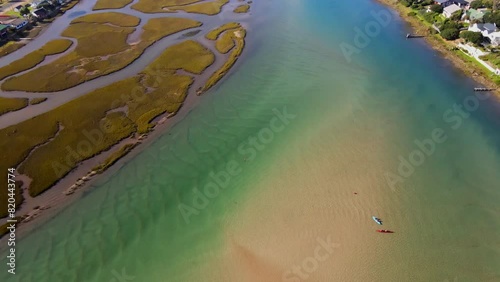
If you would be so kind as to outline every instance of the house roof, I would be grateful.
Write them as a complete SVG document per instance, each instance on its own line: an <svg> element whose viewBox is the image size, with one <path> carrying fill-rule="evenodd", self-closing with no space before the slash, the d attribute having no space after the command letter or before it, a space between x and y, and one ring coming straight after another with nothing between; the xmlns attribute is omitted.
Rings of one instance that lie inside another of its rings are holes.
<svg viewBox="0 0 500 282"><path fill-rule="evenodd" d="M486 23L484 24L476 24L477 28L483 31L495 32L494 31L496 30L496 26L492 23Z"/></svg>
<svg viewBox="0 0 500 282"><path fill-rule="evenodd" d="M470 20L477 20L482 19L484 15L483 11L473 9L469 9L467 12L468 15Z"/></svg>
<svg viewBox="0 0 500 282"><path fill-rule="evenodd" d="M4 30L5 29L9 28L9 26L8 25L0 24L0 31Z"/></svg>
<svg viewBox="0 0 500 282"><path fill-rule="evenodd" d="M444 12L449 13L447 14L452 14L456 12L461 10L462 9L458 6L454 4L451 5L444 8Z"/></svg>
<svg viewBox="0 0 500 282"><path fill-rule="evenodd" d="M27 22L27 20L19 18L17 19L16 19L10 22L9 24L12 25L16 26L21 24Z"/></svg>
<svg viewBox="0 0 500 282"><path fill-rule="evenodd" d="M41 8L39 9L38 9L32 12L34 14L38 16L42 15L46 15L48 13L47 10L43 9L45 8Z"/></svg>
<svg viewBox="0 0 500 282"><path fill-rule="evenodd" d="M436 0L434 1L440 4L446 3L450 1L451 0Z"/></svg>

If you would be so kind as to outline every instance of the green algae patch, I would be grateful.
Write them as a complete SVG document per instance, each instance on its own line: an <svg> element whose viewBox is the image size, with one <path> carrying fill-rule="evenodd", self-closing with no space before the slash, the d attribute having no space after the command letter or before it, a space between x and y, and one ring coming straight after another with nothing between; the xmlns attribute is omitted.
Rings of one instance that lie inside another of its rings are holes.
<svg viewBox="0 0 500 282"><path fill-rule="evenodd" d="M239 57L243 51L245 45L245 41L244 39L246 35L246 31L244 28L240 28L235 31L231 33L236 46L233 49L224 65L219 69L214 72L209 78L201 90L201 93L206 91L215 85L231 68L236 62Z"/></svg>
<svg viewBox="0 0 500 282"><path fill-rule="evenodd" d="M22 98L8 98L0 97L0 115L2 115L8 112L15 111L19 110L28 106L28 99Z"/></svg>
<svg viewBox="0 0 500 282"><path fill-rule="evenodd" d="M65 52L72 44L72 41L65 39L58 39L49 42L39 49L10 64L0 68L0 81L7 77L29 69L33 68L44 60L46 56L53 55Z"/></svg>
<svg viewBox="0 0 500 282"><path fill-rule="evenodd" d="M147 132L154 126L153 119L164 113L174 113L179 110L193 81L191 76L177 74L177 69L199 74L214 62L214 53L196 41L188 40L167 48L161 55L140 73L135 76L96 90L69 102L55 109L15 125L0 130L0 146L4 148L11 148L6 153L4 162L7 167L18 167L19 172L32 178L29 189L30 196L38 195L52 186L62 177L69 173L82 161L108 150L122 140L134 134ZM0 202L6 201L6 196L0 195ZM5 175L0 175L0 181L6 181ZM105 161L103 169L108 166ZM112 162L113 158L106 160ZM120 157L116 155L112 158Z"/></svg>
<svg viewBox="0 0 500 282"><path fill-rule="evenodd" d="M123 8L133 2L133 0L98 0L95 5L94 4L93 10L115 9L118 9Z"/></svg>
<svg viewBox="0 0 500 282"><path fill-rule="evenodd" d="M161 13L168 12L166 9L169 7L187 5L199 2L202 0L140 0L132 6L132 8L141 12L146 13Z"/></svg>
<svg viewBox="0 0 500 282"><path fill-rule="evenodd" d="M219 36L221 34L225 31L231 29L241 28L241 24L236 22L229 22L231 23L227 23L213 30L212 30L208 33L207 33L205 37L210 40L216 40Z"/></svg>
<svg viewBox="0 0 500 282"><path fill-rule="evenodd" d="M42 98L34 98L30 99L29 103L30 105L34 105L42 103L46 101L48 99L44 97L40 97Z"/></svg>
<svg viewBox="0 0 500 282"><path fill-rule="evenodd" d="M64 90L85 82L114 72L124 68L141 56L145 49L161 38L189 28L201 26L201 22L183 18L154 18L144 25L140 42L136 44L127 44L127 38L135 29L131 27L112 26L106 23L99 23L79 22L71 24L63 33L64 36L76 38L79 42L74 51L60 58L49 64L40 67L18 76L11 77L2 84L2 89L8 91L51 92ZM26 83L26 81L37 81L37 83Z"/></svg>
<svg viewBox="0 0 500 282"><path fill-rule="evenodd" d="M223 6L229 2L229 0L214 0L216 1L198 3L196 4L181 6L168 7L169 12L170 11L177 11L181 10L190 13L194 13L210 15L215 15L220 13L222 9Z"/></svg>
<svg viewBox="0 0 500 282"><path fill-rule="evenodd" d="M0 57L6 56L7 55L21 48L26 45L23 43L13 42L9 42L4 45L0 47Z"/></svg>
<svg viewBox="0 0 500 282"><path fill-rule="evenodd" d="M126 14L115 12L108 12L104 13L98 13L85 15L74 20L70 23L72 24L85 22L86 23L95 23L102 24L106 23L122 27L134 27L139 25L140 19L134 16Z"/></svg>
<svg viewBox="0 0 500 282"><path fill-rule="evenodd" d="M242 5L241 5L235 8L233 12L238 13L247 13L249 11L250 7L250 5L246 4Z"/></svg>

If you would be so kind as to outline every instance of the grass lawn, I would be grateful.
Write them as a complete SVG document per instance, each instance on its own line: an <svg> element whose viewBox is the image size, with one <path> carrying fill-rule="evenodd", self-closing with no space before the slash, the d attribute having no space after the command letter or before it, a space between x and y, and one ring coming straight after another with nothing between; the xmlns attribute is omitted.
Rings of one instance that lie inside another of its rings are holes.
<svg viewBox="0 0 500 282"><path fill-rule="evenodd" d="M33 52L10 64L0 68L0 80L4 79L4 78L23 71L33 68L44 60L46 56L57 54L61 53L65 51L72 45L72 41L65 39L58 39L49 42L39 49Z"/></svg>
<svg viewBox="0 0 500 282"><path fill-rule="evenodd" d="M63 13L64 13L72 8L77 4L78 4L79 0L75 0L62 7L60 11ZM52 20L54 19L53 17Z"/></svg>
<svg viewBox="0 0 500 282"><path fill-rule="evenodd" d="M28 99L22 98L10 98L0 97L0 115L2 115L8 112L15 111L19 110L27 106L28 106Z"/></svg>
<svg viewBox="0 0 500 282"><path fill-rule="evenodd" d="M245 5L241 5L234 9L234 12L237 13L247 13L249 11L250 7L250 5L246 4Z"/></svg>
<svg viewBox="0 0 500 282"><path fill-rule="evenodd" d="M119 9L124 7L133 2L133 0L98 0L95 5L94 4L93 10L112 9Z"/></svg>
<svg viewBox="0 0 500 282"><path fill-rule="evenodd" d="M194 79L189 76L176 74L176 70L180 69L194 73L200 73L213 63L214 55L206 48L197 42L188 40L168 48L138 75L112 84L71 101L55 109L15 125L0 130L0 148L9 148L1 160L6 167L15 167L25 160L17 170L33 179L29 188L30 195L35 196L54 185L58 180L76 167L78 163L106 150L132 134L146 132L154 125L150 122L160 114L177 112L185 99L187 91ZM0 191L0 205L6 206L6 189ZM115 162L122 154L111 156L103 165L107 167L106 162ZM110 110L126 107L127 112L111 111ZM0 181L6 182L6 174L0 174Z"/></svg>
<svg viewBox="0 0 500 282"><path fill-rule="evenodd" d="M108 19L112 25L105 23L77 22L73 23L63 32L64 36L75 37L79 41L74 51L60 58L49 64L40 67L19 76L10 77L1 86L3 90L16 90L34 92L52 92L67 89L87 81L116 71L125 67L141 56L144 50L158 40L164 37L183 30L200 26L201 23L190 19L180 18L153 18L143 26L144 31L138 44L132 45L127 44L128 35L134 31L134 27L127 27L117 26L120 24L131 25L131 19L125 21L115 16ZM24 81L38 81L39 83L28 84ZM98 21L103 21L99 17Z"/></svg>

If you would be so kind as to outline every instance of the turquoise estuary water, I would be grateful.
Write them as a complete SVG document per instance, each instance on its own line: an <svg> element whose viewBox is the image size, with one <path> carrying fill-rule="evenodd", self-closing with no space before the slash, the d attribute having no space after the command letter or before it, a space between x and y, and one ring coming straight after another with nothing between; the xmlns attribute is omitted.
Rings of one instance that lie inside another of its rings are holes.
<svg viewBox="0 0 500 282"><path fill-rule="evenodd" d="M212 91L206 93L186 117L122 167L95 185L79 200L56 215L44 225L18 241L16 276L1 271L0 281L395 281L500 281L500 107L494 98L476 95L472 90L476 84L456 70L418 39L406 40L407 26L383 6L368 0L340 1L322 0L254 1L247 50L233 72ZM324 261L310 260L319 238L330 238L338 245ZM371 219L372 214L381 217L385 224L379 227ZM357 29L369 32L364 41L356 37ZM395 234L378 234L375 229L393 229Z"/></svg>

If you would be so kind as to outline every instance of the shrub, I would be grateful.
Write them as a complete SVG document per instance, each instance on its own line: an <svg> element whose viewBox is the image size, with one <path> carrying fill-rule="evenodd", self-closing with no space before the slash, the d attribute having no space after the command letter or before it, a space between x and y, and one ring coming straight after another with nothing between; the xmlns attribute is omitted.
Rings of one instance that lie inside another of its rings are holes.
<svg viewBox="0 0 500 282"><path fill-rule="evenodd" d="M405 0L401 0L400 2L403 6L407 7L411 6L411 2L410 4L409 2Z"/></svg>
<svg viewBox="0 0 500 282"><path fill-rule="evenodd" d="M410 12L406 15L408 16L412 16L410 17L416 16L416 13L412 11L413 12Z"/></svg>
<svg viewBox="0 0 500 282"><path fill-rule="evenodd" d="M483 40L483 36L480 32L464 31L460 33L460 38L462 38L466 40L468 42L470 42L476 45L479 45Z"/></svg>
<svg viewBox="0 0 500 282"><path fill-rule="evenodd" d="M432 12L439 13L439 14L443 12L443 7L441 5L435 4L431 6L430 9Z"/></svg>
<svg viewBox="0 0 500 282"><path fill-rule="evenodd" d="M461 10L459 11L457 11L451 15L450 19L455 21L459 21L460 20L462 16L462 12L464 11Z"/></svg>
<svg viewBox="0 0 500 282"><path fill-rule="evenodd" d="M423 16L424 20L428 22L429 23L433 24L435 22L435 18L437 14L433 12L428 12L430 13L423 13Z"/></svg>
<svg viewBox="0 0 500 282"><path fill-rule="evenodd" d="M459 36L459 30L455 28L449 28L442 30L441 35L444 39L449 40L454 40L458 38Z"/></svg>

